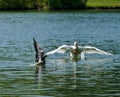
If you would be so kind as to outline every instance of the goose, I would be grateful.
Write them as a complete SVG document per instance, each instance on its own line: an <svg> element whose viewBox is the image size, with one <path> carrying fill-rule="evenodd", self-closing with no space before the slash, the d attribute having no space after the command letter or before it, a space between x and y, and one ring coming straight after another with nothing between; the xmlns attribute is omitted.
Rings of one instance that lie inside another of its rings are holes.
<svg viewBox="0 0 120 97"><path fill-rule="evenodd" d="M36 59L35 61L37 62L36 65L44 65L46 61L45 62L45 57L46 59L47 55L46 56L42 48L40 48L40 47L35 39L33 37L34 46L36 53L35 55Z"/></svg>
<svg viewBox="0 0 120 97"><path fill-rule="evenodd" d="M78 46L78 43L75 41L73 46L65 45L60 46L56 49L45 54L47 55L47 56L51 54L60 53L64 53L68 51L70 52L69 55L70 59L75 60L79 60L80 59L84 60L85 57L84 54L102 54L107 55L111 55L113 54L104 51L95 47L89 46Z"/></svg>

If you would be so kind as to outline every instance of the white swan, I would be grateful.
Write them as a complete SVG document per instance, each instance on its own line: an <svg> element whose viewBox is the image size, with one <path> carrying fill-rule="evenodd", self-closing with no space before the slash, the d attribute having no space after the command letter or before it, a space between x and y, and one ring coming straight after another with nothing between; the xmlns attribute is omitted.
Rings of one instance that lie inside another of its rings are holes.
<svg viewBox="0 0 120 97"><path fill-rule="evenodd" d="M95 47L89 46L78 46L77 41L76 43L75 41L73 46L65 45L60 46L56 49L45 54L47 56L51 54L60 53L64 53L68 51L70 51L70 55L69 55L72 60L84 59L84 55L85 53L88 54L93 54L94 53L99 54L112 55L112 54L99 49Z"/></svg>

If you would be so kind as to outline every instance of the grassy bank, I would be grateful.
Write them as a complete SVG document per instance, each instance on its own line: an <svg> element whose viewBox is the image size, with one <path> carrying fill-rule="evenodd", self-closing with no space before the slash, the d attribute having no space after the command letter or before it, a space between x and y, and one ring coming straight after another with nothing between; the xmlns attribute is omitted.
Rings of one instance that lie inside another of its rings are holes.
<svg viewBox="0 0 120 97"><path fill-rule="evenodd" d="M120 8L120 0L88 0L86 5L89 9L90 7L93 8Z"/></svg>

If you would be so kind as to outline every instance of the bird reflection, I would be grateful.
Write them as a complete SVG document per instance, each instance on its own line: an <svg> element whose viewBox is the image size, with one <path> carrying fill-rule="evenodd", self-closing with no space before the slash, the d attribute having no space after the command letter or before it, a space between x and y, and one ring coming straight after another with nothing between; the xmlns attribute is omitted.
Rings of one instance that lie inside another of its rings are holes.
<svg viewBox="0 0 120 97"><path fill-rule="evenodd" d="M45 68L45 64L38 64L40 65L36 65L35 68L35 80L36 84L38 84L39 86L39 84L42 80L42 75Z"/></svg>
<svg viewBox="0 0 120 97"><path fill-rule="evenodd" d="M73 74L74 79L73 83L74 81L74 87L72 88L76 89L77 87L77 79L76 81L77 77L77 63L75 62L73 62L73 66L74 64L73 68L73 72L74 76Z"/></svg>

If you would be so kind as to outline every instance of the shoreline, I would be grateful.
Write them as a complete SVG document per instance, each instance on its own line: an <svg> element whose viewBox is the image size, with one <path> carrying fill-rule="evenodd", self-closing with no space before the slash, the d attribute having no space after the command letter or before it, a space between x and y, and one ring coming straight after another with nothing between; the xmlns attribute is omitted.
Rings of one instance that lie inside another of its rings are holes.
<svg viewBox="0 0 120 97"><path fill-rule="evenodd" d="M84 9L0 9L0 12L9 11L17 11L15 12L20 11L20 12L24 11L22 12L29 11L34 11L39 12L40 10L40 12L44 11L42 12L47 11L80 11L93 10L94 11L95 10L104 11L105 9L105 11L109 10L107 11L111 10L115 10L120 11L120 7L118 5L117 7L113 6L105 7L107 6L97 6L93 7L91 6L87 6L89 7L85 7Z"/></svg>

